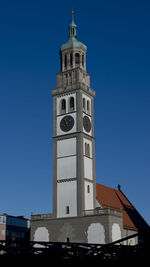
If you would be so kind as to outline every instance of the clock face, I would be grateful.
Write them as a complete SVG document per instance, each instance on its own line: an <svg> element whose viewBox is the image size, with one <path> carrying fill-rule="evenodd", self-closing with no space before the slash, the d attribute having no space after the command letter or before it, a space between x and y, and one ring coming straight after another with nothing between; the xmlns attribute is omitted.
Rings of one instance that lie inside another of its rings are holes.
<svg viewBox="0 0 150 267"><path fill-rule="evenodd" d="M67 132L71 130L73 128L74 124L74 118L72 116L68 115L64 117L63 117L61 121L60 122L60 127L62 131Z"/></svg>
<svg viewBox="0 0 150 267"><path fill-rule="evenodd" d="M91 124L90 120L88 116L84 116L83 119L83 126L85 130L85 131L89 133L91 129Z"/></svg>

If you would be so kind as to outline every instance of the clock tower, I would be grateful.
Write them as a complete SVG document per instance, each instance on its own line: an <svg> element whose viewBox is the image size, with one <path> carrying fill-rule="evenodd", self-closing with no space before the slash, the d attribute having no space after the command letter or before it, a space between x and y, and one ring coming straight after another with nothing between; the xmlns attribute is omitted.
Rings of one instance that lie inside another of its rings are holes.
<svg viewBox="0 0 150 267"><path fill-rule="evenodd" d="M62 45L60 49L60 71L57 75L57 85L56 89L52 90L53 102L53 215L57 218L65 217L84 216L84 211L96 209L96 188L95 165L94 114L94 100L95 92L90 87L90 77L86 70L86 57L87 47L82 43L77 40L77 27L74 22L74 15L72 11L72 21L69 27L69 38L68 42Z"/></svg>

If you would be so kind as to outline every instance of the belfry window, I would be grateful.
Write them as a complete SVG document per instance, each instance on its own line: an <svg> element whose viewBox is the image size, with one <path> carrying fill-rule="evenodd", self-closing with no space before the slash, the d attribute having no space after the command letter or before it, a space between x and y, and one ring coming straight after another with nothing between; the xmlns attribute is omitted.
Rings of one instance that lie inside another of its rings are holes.
<svg viewBox="0 0 150 267"><path fill-rule="evenodd" d="M66 102L64 98L62 101L62 110L66 110Z"/></svg>
<svg viewBox="0 0 150 267"><path fill-rule="evenodd" d="M71 97L69 101L69 103L70 111L74 111L74 97Z"/></svg>
<svg viewBox="0 0 150 267"><path fill-rule="evenodd" d="M75 55L75 64L79 64L78 65L80 64L80 55L81 54L77 53Z"/></svg>
<svg viewBox="0 0 150 267"><path fill-rule="evenodd" d="M84 67L84 55L82 55L82 67Z"/></svg>
<svg viewBox="0 0 150 267"><path fill-rule="evenodd" d="M90 113L90 103L88 99L87 101L87 113L91 114Z"/></svg>
<svg viewBox="0 0 150 267"><path fill-rule="evenodd" d="M86 108L85 105L86 107L85 98L83 98L83 99L83 110L84 112Z"/></svg>
<svg viewBox="0 0 150 267"><path fill-rule="evenodd" d="M73 64L73 57L71 52L70 57L70 66L74 65Z"/></svg>
<svg viewBox="0 0 150 267"><path fill-rule="evenodd" d="M64 65L66 69L67 67L67 55L65 55L64 60Z"/></svg>
<svg viewBox="0 0 150 267"><path fill-rule="evenodd" d="M60 114L62 114L66 113L66 100L64 99L61 100L60 110Z"/></svg>

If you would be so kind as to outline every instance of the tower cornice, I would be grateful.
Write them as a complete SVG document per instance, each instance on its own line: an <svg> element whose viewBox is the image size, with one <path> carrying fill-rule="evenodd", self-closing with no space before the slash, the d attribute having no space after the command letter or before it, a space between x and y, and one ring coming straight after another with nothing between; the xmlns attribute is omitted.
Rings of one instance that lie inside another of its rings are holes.
<svg viewBox="0 0 150 267"><path fill-rule="evenodd" d="M62 87L54 89L51 90L51 95L54 96L61 95L59 94L64 95L70 93L77 92L75 91L81 90L85 92L87 94L93 97L95 97L95 91L89 87L87 86L83 83L76 83L78 84L67 86L67 87L64 91L64 88Z"/></svg>

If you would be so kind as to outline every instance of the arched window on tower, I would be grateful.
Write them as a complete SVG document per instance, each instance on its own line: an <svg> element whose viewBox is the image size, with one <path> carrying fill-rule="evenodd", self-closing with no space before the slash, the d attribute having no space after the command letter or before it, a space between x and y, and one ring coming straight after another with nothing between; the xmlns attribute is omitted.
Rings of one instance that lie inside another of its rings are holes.
<svg viewBox="0 0 150 267"><path fill-rule="evenodd" d="M90 144L87 144L87 156L90 157Z"/></svg>
<svg viewBox="0 0 150 267"><path fill-rule="evenodd" d="M90 185L87 185L87 193L90 193Z"/></svg>
<svg viewBox="0 0 150 267"><path fill-rule="evenodd" d="M75 107L74 106L74 97L70 97L69 102L69 111L72 112L73 112Z"/></svg>
<svg viewBox="0 0 150 267"><path fill-rule="evenodd" d="M72 67L73 63L73 57L71 52L70 57L70 67Z"/></svg>
<svg viewBox="0 0 150 267"><path fill-rule="evenodd" d="M64 58L64 65L66 69L67 67L67 55L65 55Z"/></svg>
<svg viewBox="0 0 150 267"><path fill-rule="evenodd" d="M65 114L66 112L66 100L64 99L61 100L60 109L60 114Z"/></svg>
<svg viewBox="0 0 150 267"><path fill-rule="evenodd" d="M63 70L62 59L62 54L60 57L60 66L61 72Z"/></svg>
<svg viewBox="0 0 150 267"><path fill-rule="evenodd" d="M91 101L87 100L87 113L90 114L90 102Z"/></svg>
<svg viewBox="0 0 150 267"><path fill-rule="evenodd" d="M90 157L90 144L89 144L85 142L85 156Z"/></svg>
<svg viewBox="0 0 150 267"><path fill-rule="evenodd" d="M87 155L87 143L85 143L85 155Z"/></svg>
<svg viewBox="0 0 150 267"><path fill-rule="evenodd" d="M84 55L82 55L82 67L84 67Z"/></svg>
<svg viewBox="0 0 150 267"><path fill-rule="evenodd" d="M86 107L85 98L83 98L83 111L86 111Z"/></svg>
<svg viewBox="0 0 150 267"><path fill-rule="evenodd" d="M78 65L80 64L80 55L81 54L77 53L75 55L75 64Z"/></svg>
<svg viewBox="0 0 150 267"><path fill-rule="evenodd" d="M66 206L66 214L69 214L70 212L69 206Z"/></svg>

